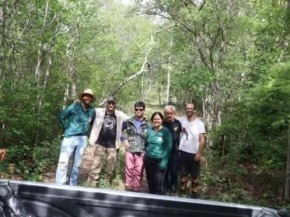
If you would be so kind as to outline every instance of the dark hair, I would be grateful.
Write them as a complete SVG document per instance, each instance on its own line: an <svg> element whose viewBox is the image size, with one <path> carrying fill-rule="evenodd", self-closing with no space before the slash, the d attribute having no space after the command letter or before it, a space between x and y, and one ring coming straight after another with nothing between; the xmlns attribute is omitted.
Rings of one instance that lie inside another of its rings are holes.
<svg viewBox="0 0 290 217"><path fill-rule="evenodd" d="M142 107L145 111L145 103L142 101L138 101L134 104L134 108L138 107Z"/></svg>
<svg viewBox="0 0 290 217"><path fill-rule="evenodd" d="M196 104L193 102L187 102L189 103L185 103L185 109L187 105L192 104L193 105L193 109L196 109Z"/></svg>
<svg viewBox="0 0 290 217"><path fill-rule="evenodd" d="M158 115L159 115L162 120L164 120L164 117L162 113L160 112L154 112L151 117L151 121L153 122L154 117Z"/></svg>

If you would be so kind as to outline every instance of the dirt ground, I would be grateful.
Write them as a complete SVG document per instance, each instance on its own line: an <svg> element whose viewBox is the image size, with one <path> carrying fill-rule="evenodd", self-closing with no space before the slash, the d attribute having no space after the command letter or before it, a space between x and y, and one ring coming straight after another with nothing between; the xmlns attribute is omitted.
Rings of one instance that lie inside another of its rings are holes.
<svg viewBox="0 0 290 217"><path fill-rule="evenodd" d="M79 182L81 186L86 182L88 175L93 163L93 159L94 147L89 145L88 145L83 156L83 161L80 169L79 178ZM125 189L124 180L124 175L125 171L121 171L124 170L120 164L120 163L123 159L118 159L119 161L117 165L118 169L118 173L117 175L119 178L114 179L111 187L114 189L124 191ZM54 182L55 174L55 169L54 171L50 171L46 173L45 173L43 181L46 182L50 182L50 183ZM145 173L144 174L144 175L142 183L142 187L141 192L147 193L148 192L148 188L146 180ZM122 158L124 150L120 150L119 158Z"/></svg>

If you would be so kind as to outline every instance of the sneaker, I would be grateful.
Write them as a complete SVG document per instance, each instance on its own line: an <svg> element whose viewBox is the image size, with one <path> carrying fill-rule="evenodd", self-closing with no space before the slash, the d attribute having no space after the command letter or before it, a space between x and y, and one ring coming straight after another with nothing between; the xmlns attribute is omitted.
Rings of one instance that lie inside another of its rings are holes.
<svg viewBox="0 0 290 217"><path fill-rule="evenodd" d="M197 199L198 198L198 194L196 192L192 192L190 198Z"/></svg>
<svg viewBox="0 0 290 217"><path fill-rule="evenodd" d="M166 188L168 187L163 187L162 192L163 190L163 195L170 195L170 189Z"/></svg>
<svg viewBox="0 0 290 217"><path fill-rule="evenodd" d="M170 190L170 194L171 196L175 196L177 192L175 186L173 186Z"/></svg>
<svg viewBox="0 0 290 217"><path fill-rule="evenodd" d="M186 190L179 190L178 195L179 197L183 197L184 198L188 197Z"/></svg>

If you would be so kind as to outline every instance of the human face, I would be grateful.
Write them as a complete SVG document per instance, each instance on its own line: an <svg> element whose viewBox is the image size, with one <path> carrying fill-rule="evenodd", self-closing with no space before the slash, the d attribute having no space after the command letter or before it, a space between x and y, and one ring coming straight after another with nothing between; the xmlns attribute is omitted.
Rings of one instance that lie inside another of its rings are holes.
<svg viewBox="0 0 290 217"><path fill-rule="evenodd" d="M142 118L144 115L144 108L142 107L135 107L135 116L138 118Z"/></svg>
<svg viewBox="0 0 290 217"><path fill-rule="evenodd" d="M186 104L186 105L185 109L187 117L190 118L193 116L195 111L194 104L190 103Z"/></svg>
<svg viewBox="0 0 290 217"><path fill-rule="evenodd" d="M161 117L157 114L157 116L156 114L153 118L153 122L152 120L154 128L160 128L162 125L163 121Z"/></svg>
<svg viewBox="0 0 290 217"><path fill-rule="evenodd" d="M171 109L167 109L166 111L165 109L165 119L170 122L172 122L174 120L175 116L175 112Z"/></svg>
<svg viewBox="0 0 290 217"><path fill-rule="evenodd" d="M106 105L106 108L108 112L113 112L115 110L116 104L114 101L108 101Z"/></svg>
<svg viewBox="0 0 290 217"><path fill-rule="evenodd" d="M93 100L93 96L92 96L89 94L84 94L82 98L82 102L87 105L89 105Z"/></svg>

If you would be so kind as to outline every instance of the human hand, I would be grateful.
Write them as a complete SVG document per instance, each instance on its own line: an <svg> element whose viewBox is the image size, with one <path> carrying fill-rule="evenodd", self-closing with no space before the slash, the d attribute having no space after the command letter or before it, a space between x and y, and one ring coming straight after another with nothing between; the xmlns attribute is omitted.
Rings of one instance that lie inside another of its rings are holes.
<svg viewBox="0 0 290 217"><path fill-rule="evenodd" d="M165 166L164 163L160 162L159 165L160 172L161 171L165 171L167 168L166 164Z"/></svg>
<svg viewBox="0 0 290 217"><path fill-rule="evenodd" d="M124 144L126 149L129 149L130 148L130 144L127 139L126 141L125 139Z"/></svg>
<svg viewBox="0 0 290 217"><path fill-rule="evenodd" d="M74 102L74 103L78 103L82 101L80 99L76 99Z"/></svg>
<svg viewBox="0 0 290 217"><path fill-rule="evenodd" d="M194 160L196 161L200 161L201 159L201 154L200 153L196 153Z"/></svg>
<svg viewBox="0 0 290 217"><path fill-rule="evenodd" d="M88 139L87 140L87 146L91 147L95 147L96 144L92 142Z"/></svg>

